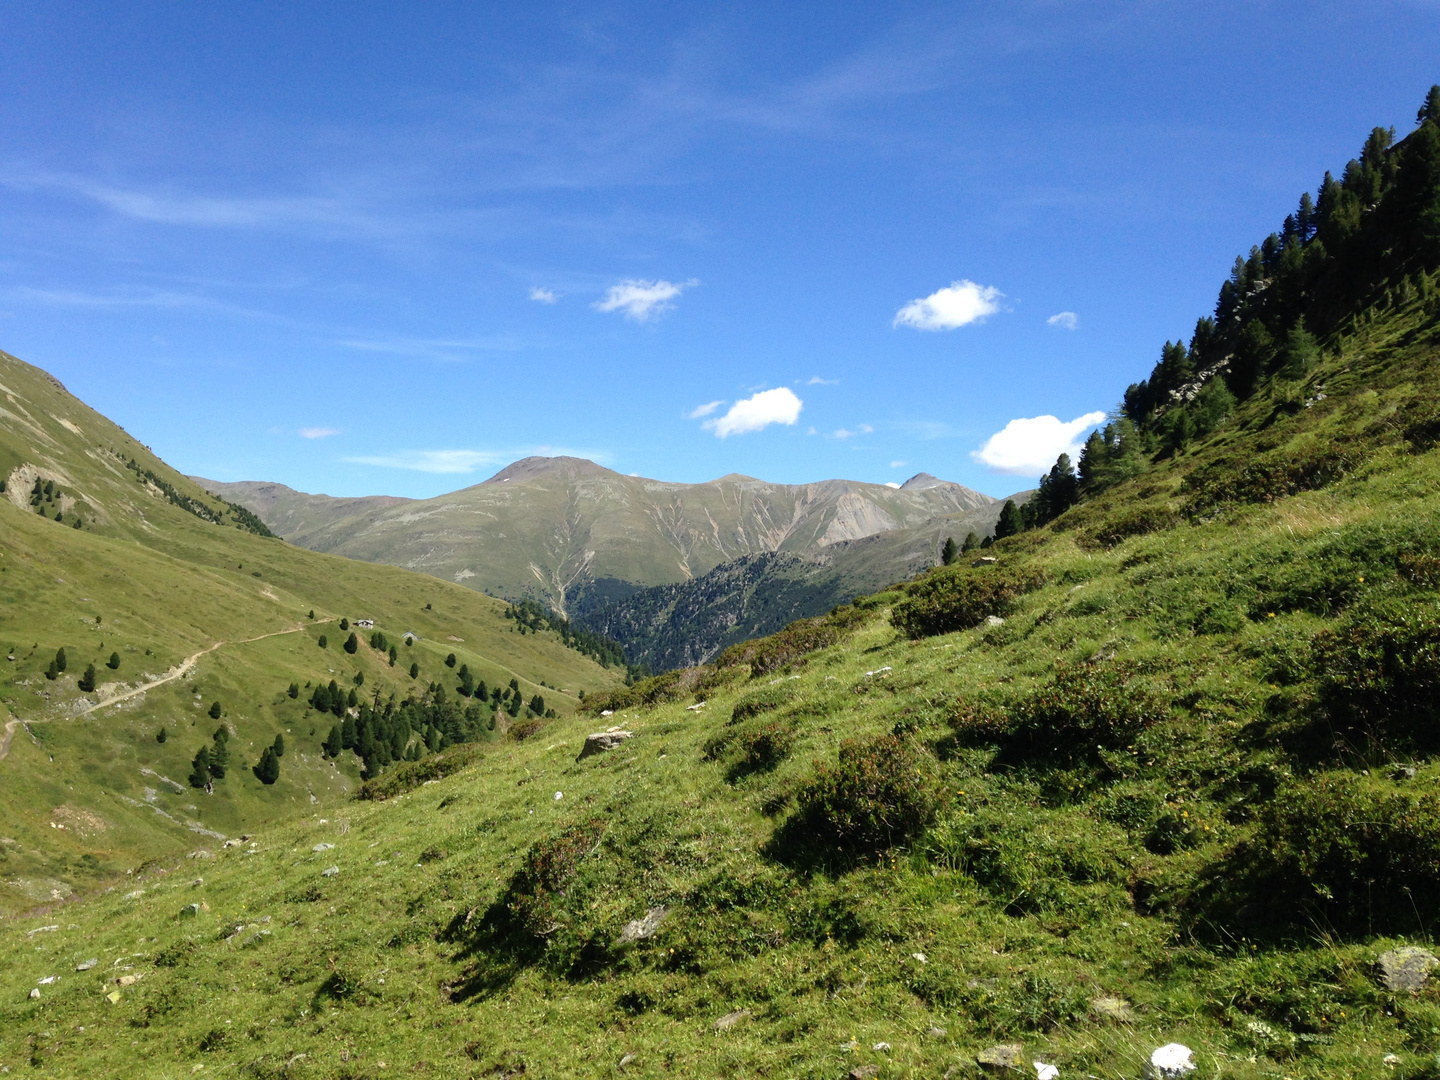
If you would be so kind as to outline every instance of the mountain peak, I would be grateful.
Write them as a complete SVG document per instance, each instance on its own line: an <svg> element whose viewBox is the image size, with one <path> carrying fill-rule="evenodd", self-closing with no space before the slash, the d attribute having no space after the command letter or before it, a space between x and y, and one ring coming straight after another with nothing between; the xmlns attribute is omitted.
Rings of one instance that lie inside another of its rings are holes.
<svg viewBox="0 0 1440 1080"><path fill-rule="evenodd" d="M569 479L581 476L595 476L612 475L611 471L587 459L567 456L532 456L515 461L483 482L484 484L501 483L520 483L540 477L557 475Z"/></svg>
<svg viewBox="0 0 1440 1080"><path fill-rule="evenodd" d="M943 480L925 472L921 472L914 475L900 486L900 490L908 490L912 491L929 489L949 485L953 482Z"/></svg>

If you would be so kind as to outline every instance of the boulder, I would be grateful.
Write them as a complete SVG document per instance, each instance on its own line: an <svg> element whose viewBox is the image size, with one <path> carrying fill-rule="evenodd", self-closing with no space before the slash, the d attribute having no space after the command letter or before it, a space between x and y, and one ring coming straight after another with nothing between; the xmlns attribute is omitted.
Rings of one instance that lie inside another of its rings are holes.
<svg viewBox="0 0 1440 1080"><path fill-rule="evenodd" d="M322 871L322 876L331 877L338 875L340 870L337 864Z"/></svg>
<svg viewBox="0 0 1440 1080"><path fill-rule="evenodd" d="M990 628L994 628L1004 625L1005 619L995 615L988 615L985 620L985 625Z"/></svg>
<svg viewBox="0 0 1440 1080"><path fill-rule="evenodd" d="M1001 1044L981 1050L976 1056L976 1063L984 1071L995 1074L1022 1071L1024 1064L1023 1047L1019 1044Z"/></svg>
<svg viewBox="0 0 1440 1080"><path fill-rule="evenodd" d="M177 917L184 919L197 917L201 911L201 905L197 902L193 902L181 908Z"/></svg>
<svg viewBox="0 0 1440 1080"><path fill-rule="evenodd" d="M849 1080L870 1080L879 1074L879 1066L875 1064L858 1065L851 1069L848 1074Z"/></svg>
<svg viewBox="0 0 1440 1080"><path fill-rule="evenodd" d="M615 749L625 741L633 737L634 732L619 730L615 730L587 735L577 760L582 760L590 756Z"/></svg>
<svg viewBox="0 0 1440 1080"><path fill-rule="evenodd" d="M75 970L78 972L88 971L97 966L98 961L95 957L84 961L76 966Z"/></svg>
<svg viewBox="0 0 1440 1080"><path fill-rule="evenodd" d="M327 842L322 842L312 846L312 852L319 853L333 849L335 845Z"/></svg>
<svg viewBox="0 0 1440 1080"><path fill-rule="evenodd" d="M660 926L669 913L669 909L666 905L649 908L642 918L628 922L622 929L617 942L623 945L650 938L657 932Z"/></svg>
<svg viewBox="0 0 1440 1080"><path fill-rule="evenodd" d="M34 1000L41 998L41 991L37 987L31 989L29 993L29 999Z"/></svg>
<svg viewBox="0 0 1440 1080"><path fill-rule="evenodd" d="M1188 1047L1178 1043L1170 1043L1155 1049L1145 1067L1144 1076L1149 1080L1181 1080L1196 1070L1192 1051Z"/></svg>
<svg viewBox="0 0 1440 1080"><path fill-rule="evenodd" d="M1377 967L1381 983L1388 989L1394 992L1408 991L1413 992L1420 990L1426 982L1430 973L1440 962L1431 951L1415 946L1406 946L1387 951L1378 958Z"/></svg>

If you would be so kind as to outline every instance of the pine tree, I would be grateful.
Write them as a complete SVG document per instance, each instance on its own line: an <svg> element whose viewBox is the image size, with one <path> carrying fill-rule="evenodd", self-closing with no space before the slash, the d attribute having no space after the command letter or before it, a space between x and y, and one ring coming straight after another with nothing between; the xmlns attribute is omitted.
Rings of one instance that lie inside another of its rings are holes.
<svg viewBox="0 0 1440 1080"><path fill-rule="evenodd" d="M342 744L342 734L340 725L333 725L328 736L323 745L324 754L332 759L338 757L344 748Z"/></svg>
<svg viewBox="0 0 1440 1080"><path fill-rule="evenodd" d="M105 665L112 670L118 670L121 663L121 659L119 656L118 651L114 651Z"/></svg>
<svg viewBox="0 0 1440 1080"><path fill-rule="evenodd" d="M389 666L395 666L398 655L398 650L393 644L389 647L388 652Z"/></svg>
<svg viewBox="0 0 1440 1080"><path fill-rule="evenodd" d="M277 758L284 756L285 749L285 745L283 737L283 733L278 733L273 744L273 749Z"/></svg>
<svg viewBox="0 0 1440 1080"><path fill-rule="evenodd" d="M409 674L412 680L417 678L419 673L419 666L417 662L411 664L409 671Z"/></svg>
<svg viewBox="0 0 1440 1080"><path fill-rule="evenodd" d="M162 726L158 731L156 737L157 743L164 744L168 739L168 731Z"/></svg>
<svg viewBox="0 0 1440 1080"><path fill-rule="evenodd" d="M308 613L308 618L313 621L315 618L315 613L312 608Z"/></svg>
<svg viewBox="0 0 1440 1080"><path fill-rule="evenodd" d="M448 654L444 661L445 665L450 668L455 668L457 660L456 656L453 652Z"/></svg>
<svg viewBox="0 0 1440 1080"><path fill-rule="evenodd" d="M77 684L79 690L85 693L94 692L96 685L96 671L93 664L89 664Z"/></svg>
<svg viewBox="0 0 1440 1080"><path fill-rule="evenodd" d="M994 529L994 539L999 540L1017 534L1023 530L1024 525L1020 510L1013 500L1007 500L1003 506Z"/></svg>
<svg viewBox="0 0 1440 1080"><path fill-rule="evenodd" d="M953 537L947 537L942 547L940 557L942 565L948 566L953 564L959 556L959 549L954 541Z"/></svg>
<svg viewBox="0 0 1440 1080"><path fill-rule="evenodd" d="M253 768L254 775L265 785L272 785L279 779L280 769L278 757L272 747L266 747L262 753L258 763Z"/></svg>
<svg viewBox="0 0 1440 1080"><path fill-rule="evenodd" d="M297 683L292 682L287 689L288 696L292 699L298 699L299 693L299 687Z"/></svg>
<svg viewBox="0 0 1440 1080"><path fill-rule="evenodd" d="M541 695L537 694L532 696L528 706L531 712L538 716L544 715L545 707L544 700Z"/></svg>
<svg viewBox="0 0 1440 1080"><path fill-rule="evenodd" d="M55 663L57 671L63 673L67 667L67 659L65 649L62 647L57 650L55 657Z"/></svg>
<svg viewBox="0 0 1440 1080"><path fill-rule="evenodd" d="M966 536L960 548L962 554L971 552L979 547L981 542L979 537L972 529Z"/></svg>
<svg viewBox="0 0 1440 1080"><path fill-rule="evenodd" d="M45 676L48 680L54 681L58 678L59 670L56 661L52 659L46 669Z"/></svg>
<svg viewBox="0 0 1440 1080"><path fill-rule="evenodd" d="M210 751L208 747L202 746L192 761L192 771L188 778L189 783L196 788L205 788L210 781L211 773L211 762Z"/></svg>
<svg viewBox="0 0 1440 1080"><path fill-rule="evenodd" d="M1416 122L1417 126L1422 125L1427 121L1440 125L1440 84L1433 85L1428 92L1424 102L1417 113Z"/></svg>
<svg viewBox="0 0 1440 1080"><path fill-rule="evenodd" d="M489 695L489 691L487 686L483 679L478 681L473 691L473 696L478 700L482 702L488 700Z"/></svg>
<svg viewBox="0 0 1440 1080"><path fill-rule="evenodd" d="M351 632L343 644L343 648L345 652L352 655L356 653L358 649L358 639L355 633Z"/></svg>
<svg viewBox="0 0 1440 1080"><path fill-rule="evenodd" d="M326 635L323 634L318 637L317 643L320 648L324 649L328 647L328 640Z"/></svg>
<svg viewBox="0 0 1440 1080"><path fill-rule="evenodd" d="M347 707L354 708L358 703L358 696L355 690L351 689L346 697L345 702Z"/></svg>
<svg viewBox="0 0 1440 1080"><path fill-rule="evenodd" d="M221 779L225 777L228 764L228 744L229 732L223 725L215 732L209 754L210 759L209 766L210 775L216 779Z"/></svg>
<svg viewBox="0 0 1440 1080"><path fill-rule="evenodd" d="M219 719L222 714L222 708L221 704L218 700L213 702L208 711L209 716L215 719Z"/></svg>
<svg viewBox="0 0 1440 1080"><path fill-rule="evenodd" d="M348 618L342 617L339 624L339 629L343 632L349 630L350 626Z"/></svg>
<svg viewBox="0 0 1440 1080"><path fill-rule="evenodd" d="M1276 360L1279 374L1286 379L1299 379L1319 359L1319 347L1314 335L1307 330L1302 316L1288 333L1284 347L1278 355Z"/></svg>

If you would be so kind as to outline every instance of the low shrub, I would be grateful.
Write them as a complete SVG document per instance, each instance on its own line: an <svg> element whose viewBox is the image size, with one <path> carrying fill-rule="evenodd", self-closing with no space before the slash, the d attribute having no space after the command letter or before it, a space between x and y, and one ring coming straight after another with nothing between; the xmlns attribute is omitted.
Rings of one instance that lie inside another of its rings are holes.
<svg viewBox="0 0 1440 1080"><path fill-rule="evenodd" d="M777 633L766 637L733 645L722 652L714 663L718 669L749 665L751 678L757 678L794 664L810 653L832 645L869 617L869 612L863 608L850 605L836 609L827 615L793 622Z"/></svg>
<svg viewBox="0 0 1440 1080"><path fill-rule="evenodd" d="M1440 743L1440 609L1436 604L1395 599L1354 612L1342 625L1317 632L1313 645L1313 662L1317 675L1319 697L1334 728L1344 736L1386 746L1409 745L1428 750Z"/></svg>
<svg viewBox="0 0 1440 1080"><path fill-rule="evenodd" d="M1169 712L1165 700L1145 683L1133 663L1101 662L1058 665L1051 681L1021 697L1009 710L1010 725L1001 742L1005 758L1026 760L1043 759L1052 764L1071 764L1099 758L1098 751L1122 749L1132 744L1143 731L1164 719Z"/></svg>
<svg viewBox="0 0 1440 1080"><path fill-rule="evenodd" d="M1097 525L1085 531L1079 538L1082 545L1109 549L1132 537L1150 534L1172 528L1181 520L1179 515L1167 507L1144 507L1127 512L1110 514Z"/></svg>
<svg viewBox="0 0 1440 1080"><path fill-rule="evenodd" d="M1261 813L1255 836L1232 849L1204 874L1187 908L1196 927L1251 934L1268 930L1302 930L1319 925L1347 935L1431 933L1440 922L1440 796L1400 789L1349 773L1329 773L1283 788Z"/></svg>
<svg viewBox="0 0 1440 1080"><path fill-rule="evenodd" d="M768 686L752 692L739 699L733 707L730 722L734 724L761 713L776 710L794 699L796 692L793 687L782 683L775 686Z"/></svg>
<svg viewBox="0 0 1440 1080"><path fill-rule="evenodd" d="M565 889L575 876L583 859L596 850L605 831L605 823L599 819L592 819L569 827L554 836L537 841L527 851L520 867L511 878L498 904L504 909L511 929L536 938L546 937L559 928L555 900L564 896Z"/></svg>
<svg viewBox="0 0 1440 1080"><path fill-rule="evenodd" d="M471 744L454 746L421 761L401 764L392 770L362 784L354 796L357 800L382 801L415 789L430 780L438 780L482 759L484 755L479 746Z"/></svg>
<svg viewBox="0 0 1440 1080"><path fill-rule="evenodd" d="M851 857L876 854L915 838L933 821L940 805L937 763L931 755L909 737L891 734L867 741L848 740L841 745L835 766L821 766L812 778L799 789L797 811L787 823L786 840L813 848L812 853L836 853Z"/></svg>
<svg viewBox="0 0 1440 1080"><path fill-rule="evenodd" d="M795 742L795 733L790 726L779 721L771 720L754 728L740 731L735 740L738 755L730 770L731 780L755 773L773 770L790 754Z"/></svg>
<svg viewBox="0 0 1440 1080"><path fill-rule="evenodd" d="M544 725L540 718L531 718L514 723L508 730L508 736L514 741L519 742L527 739L540 731Z"/></svg>
<svg viewBox="0 0 1440 1080"><path fill-rule="evenodd" d="M1237 454L1194 470L1182 482L1182 491L1187 494L1186 511L1191 514L1199 514L1228 503L1261 503L1325 487L1352 471L1355 464L1346 454L1333 447L1318 447L1297 451L1274 451L1256 458Z"/></svg>
<svg viewBox="0 0 1440 1080"><path fill-rule="evenodd" d="M1005 616L1011 613L1016 599L1044 584L1045 575L1037 570L984 567L954 567L935 572L906 588L906 598L892 609L891 619L896 628L911 638L938 635L972 628L991 616Z"/></svg>

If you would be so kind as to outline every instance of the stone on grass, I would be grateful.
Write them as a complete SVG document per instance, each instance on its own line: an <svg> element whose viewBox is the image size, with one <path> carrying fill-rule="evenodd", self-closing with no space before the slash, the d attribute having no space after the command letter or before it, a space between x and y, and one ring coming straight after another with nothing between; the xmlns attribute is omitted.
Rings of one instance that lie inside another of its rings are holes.
<svg viewBox="0 0 1440 1080"><path fill-rule="evenodd" d="M752 1014L749 1009L739 1009L726 1014L715 1021L712 1026L713 1030L718 1031L728 1030Z"/></svg>
<svg viewBox="0 0 1440 1080"><path fill-rule="evenodd" d="M1005 619L995 615L988 615L985 620L986 627L994 628L1004 625Z"/></svg>
<svg viewBox="0 0 1440 1080"><path fill-rule="evenodd" d="M1431 951L1415 946L1406 946L1387 951L1378 958L1377 965L1381 981L1386 988L1394 992L1408 991L1413 992L1420 990L1426 982L1430 973L1440 962Z"/></svg>
<svg viewBox="0 0 1440 1080"><path fill-rule="evenodd" d="M98 965L98 959L92 958L84 961L76 966L75 971L82 972L90 970Z"/></svg>
<svg viewBox="0 0 1440 1080"><path fill-rule="evenodd" d="M126 975L120 976L117 980L118 986L129 986L134 984L143 978L143 973L141 974Z"/></svg>
<svg viewBox="0 0 1440 1080"><path fill-rule="evenodd" d="M31 989L29 993L29 998L33 1000L41 998L41 993L37 986L36 988Z"/></svg>
<svg viewBox="0 0 1440 1080"><path fill-rule="evenodd" d="M848 1074L849 1080L870 1080L878 1074L879 1070L879 1066L875 1064L858 1065L851 1069Z"/></svg>
<svg viewBox="0 0 1440 1080"><path fill-rule="evenodd" d="M1037 1080L1057 1080L1059 1073L1058 1067L1052 1064L1036 1061L1032 1063L1037 1075Z"/></svg>
<svg viewBox="0 0 1440 1080"><path fill-rule="evenodd" d="M1196 1070L1192 1051L1181 1043L1170 1043L1153 1050L1143 1075L1149 1080L1181 1080Z"/></svg>
<svg viewBox="0 0 1440 1080"><path fill-rule="evenodd" d="M1011 1071L1020 1071L1024 1065L1023 1047L1019 1044L1001 1044L984 1049L976 1055L976 1062L984 1071L999 1074Z"/></svg>
<svg viewBox="0 0 1440 1080"><path fill-rule="evenodd" d="M628 944L653 937L668 914L670 909L666 905L649 908L643 917L626 923L622 929L618 939L618 944Z"/></svg>
<svg viewBox="0 0 1440 1080"><path fill-rule="evenodd" d="M197 902L193 902L181 908L177 916L182 919L197 917L201 911L201 905Z"/></svg>
<svg viewBox="0 0 1440 1080"><path fill-rule="evenodd" d="M627 1052L620 1060L617 1067L622 1070L638 1058L638 1054L634 1052Z"/></svg>
<svg viewBox="0 0 1440 1080"><path fill-rule="evenodd" d="M331 877L338 875L340 871L338 865L334 865L322 871L322 876Z"/></svg>
<svg viewBox="0 0 1440 1080"><path fill-rule="evenodd" d="M1134 1014L1132 1006L1126 999L1112 995L1102 995L1091 1000L1090 1007L1092 1014L1098 1018L1113 1021L1119 1023L1128 1023L1134 1020Z"/></svg>
<svg viewBox="0 0 1440 1080"><path fill-rule="evenodd" d="M633 737L634 732L619 730L614 730L587 735L577 760L615 749L625 741Z"/></svg>
<svg viewBox="0 0 1440 1080"><path fill-rule="evenodd" d="M327 842L322 842L313 846L312 851L318 853L333 849L335 845Z"/></svg>

